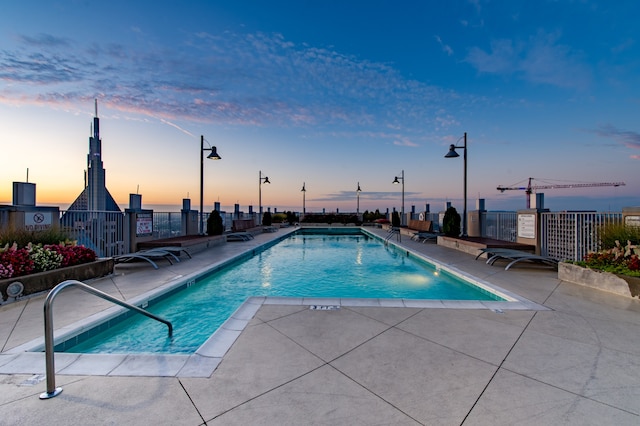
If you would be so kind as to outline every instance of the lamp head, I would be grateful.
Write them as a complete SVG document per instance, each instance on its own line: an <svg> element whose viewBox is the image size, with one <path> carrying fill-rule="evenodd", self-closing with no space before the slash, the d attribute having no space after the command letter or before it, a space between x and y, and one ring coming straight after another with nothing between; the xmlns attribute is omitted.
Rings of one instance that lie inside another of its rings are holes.
<svg viewBox="0 0 640 426"><path fill-rule="evenodd" d="M218 160L222 159L221 158L217 152L217 150L215 146L214 145L211 149L211 153L206 157L209 159Z"/></svg>
<svg viewBox="0 0 640 426"><path fill-rule="evenodd" d="M357 192L361 192L361 189L359 183L358 184L356 192L357 190Z"/></svg>
<svg viewBox="0 0 640 426"><path fill-rule="evenodd" d="M269 178L265 176L263 179L264 179L264 183L266 184L270 184Z"/></svg>
<svg viewBox="0 0 640 426"><path fill-rule="evenodd" d="M397 176L396 176L393 182L391 183L395 184L399 184L400 183Z"/></svg>
<svg viewBox="0 0 640 426"><path fill-rule="evenodd" d="M456 151L455 149L456 149L455 145L451 144L449 150L449 151L445 156L445 158L454 158L459 157L459 155Z"/></svg>
<svg viewBox="0 0 640 426"><path fill-rule="evenodd" d="M303 182L303 188L302 186L301 192L306 192L305 185Z"/></svg>

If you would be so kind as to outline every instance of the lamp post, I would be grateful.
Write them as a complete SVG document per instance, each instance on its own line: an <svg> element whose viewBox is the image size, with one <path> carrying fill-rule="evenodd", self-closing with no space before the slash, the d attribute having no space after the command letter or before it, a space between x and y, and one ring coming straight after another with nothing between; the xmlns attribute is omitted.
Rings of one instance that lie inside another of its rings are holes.
<svg viewBox="0 0 640 426"><path fill-rule="evenodd" d="M461 148L463 149L464 175L463 198L464 196L463 221L463 225L462 236L467 236L467 173L467 133L465 132L463 137L459 138L456 143L461 139L465 140L463 146L458 146L451 144L449 148L449 152L445 156L445 158L455 158L460 156L456 151L456 149Z"/></svg>
<svg viewBox="0 0 640 426"><path fill-rule="evenodd" d="M199 231L202 236L204 233L203 211L204 179L204 157L203 153L206 151L210 151L210 154L206 157L209 159L218 160L222 159L218 154L215 146L211 146L208 148L204 148L204 136L201 135L200 163L200 218Z"/></svg>
<svg viewBox="0 0 640 426"><path fill-rule="evenodd" d="M404 204L404 193L405 195L404 186L405 181L404 176L404 170L402 170L401 175L399 178L397 175L392 183L395 184L400 184L399 180L403 181L402 182L402 196L401 215L401 225L402 227L405 223Z"/></svg>
<svg viewBox="0 0 640 426"><path fill-rule="evenodd" d="M301 191L303 195L303 203L302 216L300 219L301 222L306 213L306 202L305 197L306 199L306 193L305 184L303 181L303 185Z"/></svg>
<svg viewBox="0 0 640 426"><path fill-rule="evenodd" d="M361 191L361 189L358 181L357 186L357 191L356 189L357 197L357 211L356 211L358 219L359 219L359 199Z"/></svg>
<svg viewBox="0 0 640 426"><path fill-rule="evenodd" d="M259 171L259 225L262 225L262 215L263 217L261 198L261 186L263 182L266 184L270 184L269 178L267 176L263 177L262 176L261 171Z"/></svg>

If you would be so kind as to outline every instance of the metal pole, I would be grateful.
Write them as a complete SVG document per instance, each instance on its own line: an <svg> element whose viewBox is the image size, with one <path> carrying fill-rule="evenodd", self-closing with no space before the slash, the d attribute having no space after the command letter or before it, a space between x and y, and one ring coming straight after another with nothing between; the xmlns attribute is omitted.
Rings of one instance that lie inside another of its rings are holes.
<svg viewBox="0 0 640 426"><path fill-rule="evenodd" d="M258 216L259 214L258 221L258 225L262 225L262 213L261 194L261 186L262 182L261 171L259 171L259 207Z"/></svg>
<svg viewBox="0 0 640 426"><path fill-rule="evenodd" d="M467 134L465 131L464 136L464 159L463 157L464 163L464 189L463 194L464 198L463 219L463 236L468 236L467 223Z"/></svg>
<svg viewBox="0 0 640 426"><path fill-rule="evenodd" d="M402 170L402 213L401 226L405 225L405 220L404 205L405 191L405 187L404 170Z"/></svg>
<svg viewBox="0 0 640 426"><path fill-rule="evenodd" d="M203 182L204 178L203 174L204 160L203 156L204 148L204 138L202 134L201 136L200 160L200 202L199 227L199 231L200 235L204 235L203 218L203 186L204 186Z"/></svg>

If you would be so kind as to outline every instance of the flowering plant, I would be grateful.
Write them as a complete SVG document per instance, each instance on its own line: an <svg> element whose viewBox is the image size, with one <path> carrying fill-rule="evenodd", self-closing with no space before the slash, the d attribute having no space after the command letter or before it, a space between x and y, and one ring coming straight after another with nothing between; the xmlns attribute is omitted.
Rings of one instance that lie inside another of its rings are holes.
<svg viewBox="0 0 640 426"><path fill-rule="evenodd" d="M96 260L96 253L92 250L83 246L60 244L35 245L30 243L25 247L19 248L15 242L11 247L7 243L4 248L0 248L0 278L9 278L26 275L36 272L52 270L62 267L71 266L91 262Z"/></svg>
<svg viewBox="0 0 640 426"><path fill-rule="evenodd" d="M619 241L615 241L615 246L612 248L587 254L583 262L577 262L577 264L593 269L601 270L618 274L633 276L640 276L640 247L628 241L626 246L622 246Z"/></svg>

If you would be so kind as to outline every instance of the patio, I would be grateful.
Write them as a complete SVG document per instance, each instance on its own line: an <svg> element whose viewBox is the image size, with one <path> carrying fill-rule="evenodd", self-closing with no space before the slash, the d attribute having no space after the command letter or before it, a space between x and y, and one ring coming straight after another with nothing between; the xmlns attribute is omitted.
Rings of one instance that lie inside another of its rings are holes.
<svg viewBox="0 0 640 426"><path fill-rule="evenodd" d="M444 303L438 308L408 308L344 306L336 310L311 310L308 306L267 304L262 306L209 377L140 377L57 374L56 381L65 390L57 397L43 401L37 398L45 389L43 355L34 353L28 366L7 351L43 335L43 295L0 306L0 403L3 409L0 423L9 425L45 423L70 424L228 425L233 424L412 424L439 425L518 424L635 425L640 423L640 302L558 280L556 271L533 264L519 264L507 271L473 260L475 256L432 244L422 244L403 237L402 245L544 306L550 310L496 310ZM194 255L192 259L155 270L141 264L118 266L114 275L90 283L97 288L124 300L282 235L282 231L256 235L254 240L220 245ZM105 302L72 290L56 304L55 327L59 328L109 307ZM146 365L152 371L164 366Z"/></svg>

